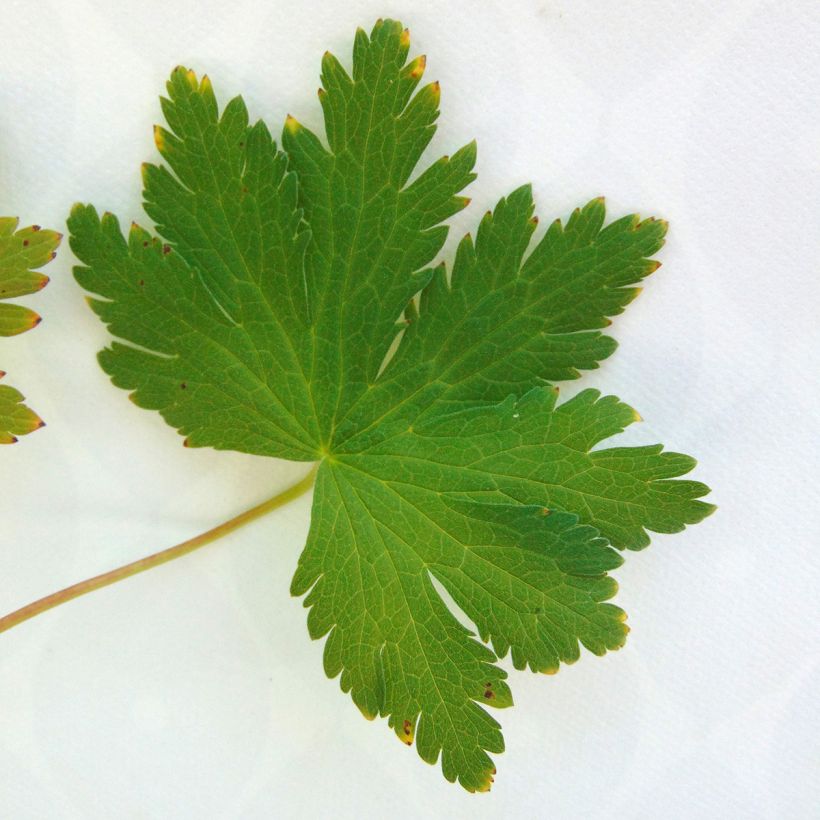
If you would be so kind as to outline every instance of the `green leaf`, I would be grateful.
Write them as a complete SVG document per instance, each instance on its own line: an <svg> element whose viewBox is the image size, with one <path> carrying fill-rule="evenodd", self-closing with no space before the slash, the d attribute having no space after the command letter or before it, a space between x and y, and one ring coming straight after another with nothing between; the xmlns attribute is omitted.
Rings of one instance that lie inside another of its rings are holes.
<svg viewBox="0 0 820 820"><path fill-rule="evenodd" d="M33 293L42 289L49 281L48 277L33 270L44 265L56 256L55 250L61 239L61 233L43 229L36 225L17 230L18 219L14 217L0 217L0 301ZM40 418L22 403L24 397L14 388L4 385L0 387L0 445L17 442L16 436L28 433L45 425ZM40 322L39 315L26 307L16 304L0 304L0 336L11 336L30 330Z"/></svg>
<svg viewBox="0 0 820 820"><path fill-rule="evenodd" d="M579 658L581 646L597 656L622 645L627 632L624 612L609 602L618 587L608 573L623 561L616 549L643 549L651 532L675 532L711 513L702 483L680 479L695 461L657 446L598 448L638 417L620 400L587 390L559 405L553 382L575 378L613 353L615 342L600 332L639 293L635 285L659 266L651 258L662 246L666 223L629 215L606 225L604 200L596 199L532 241L537 222L529 186L512 191L459 246L450 276L435 260L448 231L442 222L470 202L460 193L473 177L475 144L418 168L438 117L439 84L419 86L425 58L408 59L409 35L395 21L379 21L369 36L358 30L350 73L329 53L322 60L324 140L288 115L279 150L262 123L252 125L239 97L220 112L209 80L181 67L173 71L162 106L169 128L156 128L155 141L166 164L144 166L145 206L162 240L134 224L125 239L114 216L76 205L69 220L78 282L95 295L90 304L119 340L99 355L102 366L138 405L159 411L193 445L320 463L308 538L291 586L294 595L305 595L310 636L325 639L324 667L367 717L384 716L397 736L472 792L489 788L495 769L489 754L504 750L500 727L485 707L510 707L513 698L498 660L509 654L513 667L551 673Z"/></svg>

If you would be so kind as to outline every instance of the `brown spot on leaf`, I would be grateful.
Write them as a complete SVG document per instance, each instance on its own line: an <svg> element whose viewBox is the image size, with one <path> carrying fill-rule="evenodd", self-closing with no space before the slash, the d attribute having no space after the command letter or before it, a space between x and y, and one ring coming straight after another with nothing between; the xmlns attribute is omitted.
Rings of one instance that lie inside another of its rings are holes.
<svg viewBox="0 0 820 820"><path fill-rule="evenodd" d="M140 287L144 286L145 283L143 279L140 279L138 283Z"/></svg>
<svg viewBox="0 0 820 820"><path fill-rule="evenodd" d="M187 389L187 385L186 382L182 382L180 385L180 389L184 390Z"/></svg>
<svg viewBox="0 0 820 820"><path fill-rule="evenodd" d="M33 225L32 227L32 231L37 232L41 230L41 226L39 225Z"/></svg>
<svg viewBox="0 0 820 820"><path fill-rule="evenodd" d="M165 255L169 254L171 252L171 248L169 244L164 244L162 249L162 253Z"/></svg>
<svg viewBox="0 0 820 820"><path fill-rule="evenodd" d="M484 697L488 699L493 699L495 696L491 689L486 689L484 693Z"/></svg>
<svg viewBox="0 0 820 820"><path fill-rule="evenodd" d="M411 724L409 720L404 720L403 724L403 728L405 735L409 735L411 731Z"/></svg>
<svg viewBox="0 0 820 820"><path fill-rule="evenodd" d="M30 240L26 239L24 240L23 241L23 246L26 247L29 245L29 241Z"/></svg>

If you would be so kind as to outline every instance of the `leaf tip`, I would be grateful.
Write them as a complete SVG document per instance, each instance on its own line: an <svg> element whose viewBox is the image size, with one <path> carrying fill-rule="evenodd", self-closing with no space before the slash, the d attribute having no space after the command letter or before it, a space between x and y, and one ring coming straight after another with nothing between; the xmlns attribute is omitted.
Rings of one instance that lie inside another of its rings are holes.
<svg viewBox="0 0 820 820"><path fill-rule="evenodd" d="M402 742L409 746L413 745L414 735L414 729L413 724L409 719L405 719L402 723L400 732L396 732Z"/></svg>
<svg viewBox="0 0 820 820"><path fill-rule="evenodd" d="M405 49L409 47L410 41L410 32L408 28L404 28L400 36L400 45Z"/></svg>
<svg viewBox="0 0 820 820"><path fill-rule="evenodd" d="M496 768L494 767L484 773L483 772L484 779L476 786L475 791L481 793L485 793L490 791L493 783L494 783L494 777L496 773Z"/></svg>
<svg viewBox="0 0 820 820"><path fill-rule="evenodd" d="M292 135L297 134L299 130L301 130L302 126L292 115L288 114L285 121L285 129Z"/></svg>
<svg viewBox="0 0 820 820"><path fill-rule="evenodd" d="M155 145L160 153L164 154L167 149L167 142L164 130L160 125L154 125L153 134ZM143 168L145 167L146 163L143 163Z"/></svg>
<svg viewBox="0 0 820 820"><path fill-rule="evenodd" d="M424 72L426 67L426 55L420 55L411 62L409 68L409 76L414 80L420 79ZM438 83L434 83L434 85L438 85Z"/></svg>
<svg viewBox="0 0 820 820"><path fill-rule="evenodd" d="M189 86L192 90L196 91L198 84L196 75L193 69L183 69L185 78Z"/></svg>

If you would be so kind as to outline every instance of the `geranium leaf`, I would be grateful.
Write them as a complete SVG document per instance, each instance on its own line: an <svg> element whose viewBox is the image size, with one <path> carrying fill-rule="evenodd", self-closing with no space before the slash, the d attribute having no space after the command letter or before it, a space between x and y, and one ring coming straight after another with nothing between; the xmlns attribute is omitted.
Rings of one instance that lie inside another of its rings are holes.
<svg viewBox="0 0 820 820"><path fill-rule="evenodd" d="M623 561L618 549L643 549L651 532L676 532L708 515L704 484L682 479L695 460L657 447L598 447L638 418L636 412L615 398L587 390L560 404L553 382L575 378L613 353L615 342L600 332L637 294L636 283L655 270L667 224L630 215L606 224L603 199L594 199L563 223L556 221L535 242L532 194L527 185L506 196L459 245L451 275L434 262L447 234L442 222L469 203L460 193L473 178L474 143L429 164L421 161L438 117L439 84L420 86L425 58L408 59L409 36L396 21L378 21L371 34L357 32L350 71L329 53L322 60L324 140L288 115L279 150L263 124L250 125L242 99L233 100L220 112L210 82L181 67L173 71L162 107L169 125L154 132L165 165L145 165L145 205L162 239L135 225L125 239L114 216L76 205L69 221L79 283L96 295L91 305L119 340L99 355L102 366L138 405L159 411L190 444L320 463L310 530L291 588L305 599L311 637L325 637L324 664L367 717L385 716L396 735L470 791L488 789L495 770L489 755L504 750L500 727L485 708L513 704L500 659L509 653L514 667L552 673L579 658L581 646L598 655L622 646L627 632L624 612L609 602L618 588L608 573Z"/></svg>

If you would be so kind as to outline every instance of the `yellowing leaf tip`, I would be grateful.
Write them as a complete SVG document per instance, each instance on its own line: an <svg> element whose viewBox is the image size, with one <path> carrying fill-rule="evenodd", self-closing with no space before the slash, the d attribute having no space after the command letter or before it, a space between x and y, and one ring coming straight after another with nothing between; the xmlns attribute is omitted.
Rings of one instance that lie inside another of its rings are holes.
<svg viewBox="0 0 820 820"><path fill-rule="evenodd" d="M409 75L412 79L417 80L422 76L426 67L426 55L419 55L410 65Z"/></svg>
<svg viewBox="0 0 820 820"><path fill-rule="evenodd" d="M412 722L409 720L405 719L402 724L401 731L397 733L402 742L409 746L412 745L414 738L414 728Z"/></svg>
<svg viewBox="0 0 820 820"><path fill-rule="evenodd" d="M410 41L410 32L408 28L405 28L402 32L400 36L400 43L403 48L409 47Z"/></svg>
<svg viewBox="0 0 820 820"><path fill-rule="evenodd" d="M641 415L637 412L637 410L632 409L632 418L633 422L641 422L644 420Z"/></svg>
<svg viewBox="0 0 820 820"><path fill-rule="evenodd" d="M164 129L158 125L154 125L153 134L156 147L162 154L167 150L167 142L164 135ZM144 163L142 167L146 167Z"/></svg>
<svg viewBox="0 0 820 820"><path fill-rule="evenodd" d="M292 135L295 135L302 128L301 124L291 115L289 113L286 118L285 125L286 130Z"/></svg>

